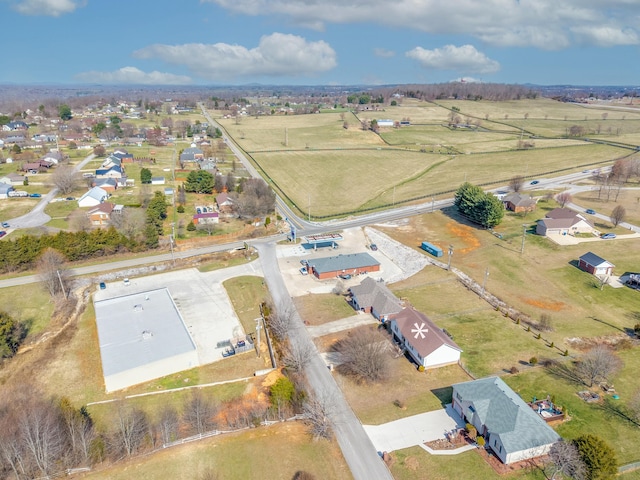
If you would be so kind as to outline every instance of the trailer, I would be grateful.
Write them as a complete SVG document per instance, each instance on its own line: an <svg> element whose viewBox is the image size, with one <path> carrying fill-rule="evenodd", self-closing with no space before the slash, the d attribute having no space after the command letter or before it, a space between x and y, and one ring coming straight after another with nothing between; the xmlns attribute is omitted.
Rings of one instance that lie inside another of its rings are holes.
<svg viewBox="0 0 640 480"><path fill-rule="evenodd" d="M443 250L439 247L428 242L422 242L421 247L424 250L432 255L436 257L442 257L443 255Z"/></svg>

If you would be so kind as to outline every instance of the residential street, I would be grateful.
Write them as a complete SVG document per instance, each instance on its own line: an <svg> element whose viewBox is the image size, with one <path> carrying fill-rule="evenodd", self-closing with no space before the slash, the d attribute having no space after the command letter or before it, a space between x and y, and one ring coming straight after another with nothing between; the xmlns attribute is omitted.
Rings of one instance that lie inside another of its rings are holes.
<svg viewBox="0 0 640 480"><path fill-rule="evenodd" d="M309 344L315 353L305 372L314 395L327 403L335 434L344 456L355 480L392 480L392 476L373 445L360 422L347 403L335 380L317 351L302 321L295 308L287 290L279 270L276 254L276 245L272 242L255 241L253 244L259 253L266 282L275 304L281 308L288 307L294 312L293 319L295 326L290 333L290 341L299 344Z"/></svg>

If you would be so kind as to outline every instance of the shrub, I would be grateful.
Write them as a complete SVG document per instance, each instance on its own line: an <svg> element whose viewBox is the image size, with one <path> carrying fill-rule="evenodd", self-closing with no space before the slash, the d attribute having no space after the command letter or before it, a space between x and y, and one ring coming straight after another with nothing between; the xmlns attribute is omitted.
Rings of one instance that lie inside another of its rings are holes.
<svg viewBox="0 0 640 480"><path fill-rule="evenodd" d="M518 325L520 325L520 318L517 318L515 323Z"/></svg>
<svg viewBox="0 0 640 480"><path fill-rule="evenodd" d="M531 327L528 325L526 329L527 332L530 332L531 331Z"/></svg>
<svg viewBox="0 0 640 480"><path fill-rule="evenodd" d="M516 374L520 372L519 371L517 367L516 366L512 366L510 370L511 375L512 374Z"/></svg>
<svg viewBox="0 0 640 480"><path fill-rule="evenodd" d="M569 355L568 349L565 349L564 353L563 351L563 356L565 356L565 357Z"/></svg>
<svg viewBox="0 0 640 480"><path fill-rule="evenodd" d="M397 399L395 401L394 399L393 405L396 406L396 407L404 410L406 407L405 401Z"/></svg>
<svg viewBox="0 0 640 480"><path fill-rule="evenodd" d="M485 443L485 439L484 438L480 436L481 437L477 437L476 442L477 443L479 447L484 447Z"/></svg>
<svg viewBox="0 0 640 480"><path fill-rule="evenodd" d="M418 368L419 373L420 372L424 372L425 371L425 367L422 365L421 364Z"/></svg>
<svg viewBox="0 0 640 480"><path fill-rule="evenodd" d="M554 348L554 345L555 347L553 340L549 345L550 348Z"/></svg>
<svg viewBox="0 0 640 480"><path fill-rule="evenodd" d="M178 205L177 210L178 213L183 213L185 212L185 208L184 205Z"/></svg>
<svg viewBox="0 0 640 480"><path fill-rule="evenodd" d="M535 365L539 362L538 361L537 357L534 356L529 359L529 362L531 365Z"/></svg>
<svg viewBox="0 0 640 480"><path fill-rule="evenodd" d="M537 339L541 339L541 333L538 333L535 338Z"/></svg>
<svg viewBox="0 0 640 480"><path fill-rule="evenodd" d="M195 231L196 229L196 227L192 220L186 227L187 231Z"/></svg>
<svg viewBox="0 0 640 480"><path fill-rule="evenodd" d="M465 429L469 438L472 440L475 440L477 436L477 430L472 424L468 423L465 425Z"/></svg>

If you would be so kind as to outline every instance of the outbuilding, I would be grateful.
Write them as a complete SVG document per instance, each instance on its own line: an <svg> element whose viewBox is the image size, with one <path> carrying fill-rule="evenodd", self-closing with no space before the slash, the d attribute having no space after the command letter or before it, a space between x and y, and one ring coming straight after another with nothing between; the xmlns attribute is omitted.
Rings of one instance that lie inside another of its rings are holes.
<svg viewBox="0 0 640 480"><path fill-rule="evenodd" d="M610 276L615 265L611 263L591 252L588 252L580 257L579 260L578 267L582 270L597 276L601 275L606 276Z"/></svg>
<svg viewBox="0 0 640 480"><path fill-rule="evenodd" d="M337 256L311 259L308 261L309 271L315 275L319 279L327 279L346 274L355 275L365 273L380 271L380 263L367 253L356 253L354 254L341 254Z"/></svg>

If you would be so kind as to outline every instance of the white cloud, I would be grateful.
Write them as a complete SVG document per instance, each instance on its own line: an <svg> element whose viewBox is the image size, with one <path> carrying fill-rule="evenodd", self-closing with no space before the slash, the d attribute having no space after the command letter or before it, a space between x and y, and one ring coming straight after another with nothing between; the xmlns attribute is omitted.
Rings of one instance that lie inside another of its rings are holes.
<svg viewBox="0 0 640 480"><path fill-rule="evenodd" d="M192 83L190 77L155 71L149 72L145 72L135 67L127 66L112 72L89 71L78 74L76 78L81 81L89 83L114 84L156 85L180 85Z"/></svg>
<svg viewBox="0 0 640 480"><path fill-rule="evenodd" d="M13 8L19 13L27 15L37 15L57 17L61 15L73 12L77 8L85 5L86 1L68 0L23 0L13 5Z"/></svg>
<svg viewBox="0 0 640 480"><path fill-rule="evenodd" d="M333 69L337 64L335 51L324 41L310 42L299 36L277 33L261 37L258 47L250 49L243 46L220 43L212 44L152 45L133 52L136 58L158 58L173 65L184 65L197 76L210 80L226 80L249 76L308 76Z"/></svg>
<svg viewBox="0 0 640 480"><path fill-rule="evenodd" d="M551 50L565 48L571 45L587 43L599 46L627 45L640 43L638 32L640 28L640 3L636 0L395 0L353 0L349 2L337 0L201 0L210 3L214 3L232 12L248 15L273 15L290 18L293 23L319 30L327 23L373 23L398 28L409 28L428 33L449 35L458 34L470 35L489 44L499 46L530 46ZM602 25L606 25L606 32L602 31Z"/></svg>
<svg viewBox="0 0 640 480"><path fill-rule="evenodd" d="M463 73L483 73L481 74L494 73L500 69L499 63L491 59L471 45L463 45L459 47L452 45L443 46L445 47L428 50L421 47L417 47L405 53L406 56L417 61L425 68L440 70L450 70Z"/></svg>
<svg viewBox="0 0 640 480"><path fill-rule="evenodd" d="M378 57L387 58L389 58L395 56L395 52L391 50L389 50L382 48L375 48L374 51L374 55Z"/></svg>

